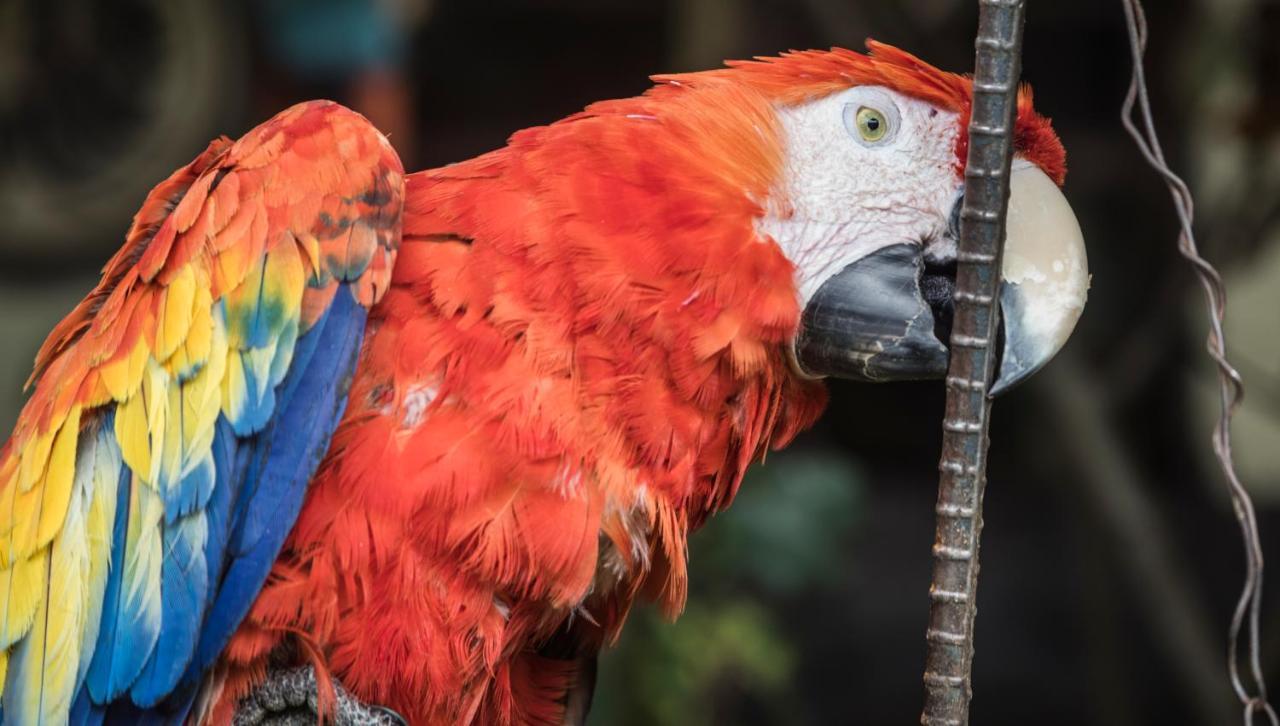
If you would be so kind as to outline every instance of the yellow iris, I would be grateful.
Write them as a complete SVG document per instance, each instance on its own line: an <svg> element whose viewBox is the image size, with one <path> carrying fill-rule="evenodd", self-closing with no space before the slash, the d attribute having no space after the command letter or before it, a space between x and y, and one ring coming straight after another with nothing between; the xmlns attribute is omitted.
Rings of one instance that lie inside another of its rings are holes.
<svg viewBox="0 0 1280 726"><path fill-rule="evenodd" d="M888 122L884 114L874 109L867 107L860 107L856 113L855 118L855 124L861 137L868 142L877 142L884 138L889 130Z"/></svg>

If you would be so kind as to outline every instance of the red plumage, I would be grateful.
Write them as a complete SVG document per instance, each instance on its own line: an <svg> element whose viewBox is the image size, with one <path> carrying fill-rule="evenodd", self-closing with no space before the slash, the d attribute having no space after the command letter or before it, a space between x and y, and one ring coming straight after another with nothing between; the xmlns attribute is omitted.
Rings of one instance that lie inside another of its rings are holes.
<svg viewBox="0 0 1280 726"><path fill-rule="evenodd" d="M316 660L364 701L387 705L419 724L560 723L581 662L616 635L636 597L653 598L672 616L684 605L686 535L732 499L745 469L769 447L782 447L821 413L826 390L791 373L785 350L800 320L793 266L754 225L783 161L775 108L862 83L884 84L968 114L969 82L883 45L872 58L845 51L794 54L705 73L666 77L645 97L599 103L559 123L516 133L505 148L471 160L409 176L402 244L389 291L373 311L349 407L271 579L221 662L223 714L274 662ZM1044 138L1028 97L1019 119L1019 149L1060 177L1061 146Z"/></svg>

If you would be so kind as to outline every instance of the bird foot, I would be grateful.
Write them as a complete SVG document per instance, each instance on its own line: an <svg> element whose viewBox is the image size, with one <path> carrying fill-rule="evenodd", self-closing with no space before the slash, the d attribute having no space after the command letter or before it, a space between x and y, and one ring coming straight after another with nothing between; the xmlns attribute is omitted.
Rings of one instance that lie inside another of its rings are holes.
<svg viewBox="0 0 1280 726"><path fill-rule="evenodd" d="M316 681L314 667L307 666L271 672L265 681L239 703L233 719L233 726L300 726L314 724L318 722ZM337 680L332 683L336 698L336 705L332 717L325 721L336 726L406 726L406 721L398 714L387 708L364 704L351 695Z"/></svg>

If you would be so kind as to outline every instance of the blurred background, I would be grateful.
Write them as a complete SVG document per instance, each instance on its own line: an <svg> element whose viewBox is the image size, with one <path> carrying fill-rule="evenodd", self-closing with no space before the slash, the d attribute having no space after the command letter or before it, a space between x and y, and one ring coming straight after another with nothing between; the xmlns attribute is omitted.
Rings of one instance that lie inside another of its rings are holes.
<svg viewBox="0 0 1280 726"><path fill-rule="evenodd" d="M164 0L0 0L0 431L8 431L23 400L21 387L42 337L92 285L148 189L222 132L234 137L294 101L327 96L361 110L390 135L409 169L440 165L496 148L516 129L553 121L595 100L642 93L650 73L711 68L722 60L797 48L860 45L868 35L898 45L948 69L971 70L976 12L974 0ZM1168 193L1142 162L1117 120L1130 68L1121 6L1117 1L1030 2L1023 73L1067 146L1071 170L1066 188L1089 242L1094 289L1080 328L1063 354L1030 384L1000 400L994 412L972 716L980 724L1225 724L1239 719L1225 676L1226 627L1243 572L1243 550L1208 442L1217 396L1203 347L1205 321L1199 289L1175 251L1175 223ZM822 424L750 477L734 507L691 539L692 587L687 612L675 626L639 611L616 649L605 655L592 724L913 724L919 713L943 386L836 386ZM1196 192L1200 246L1227 276L1230 350L1249 387L1235 431L1240 472L1257 499L1266 553L1280 565L1280 42L1280 0L1162 0L1150 3L1152 100L1167 154ZM1263 664L1280 675L1280 592L1269 586L1264 614Z"/></svg>

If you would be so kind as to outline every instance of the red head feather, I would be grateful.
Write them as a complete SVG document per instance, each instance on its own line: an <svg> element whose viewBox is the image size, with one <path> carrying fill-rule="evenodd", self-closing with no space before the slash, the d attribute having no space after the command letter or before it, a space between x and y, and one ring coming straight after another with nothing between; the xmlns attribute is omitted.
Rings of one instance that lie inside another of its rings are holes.
<svg viewBox="0 0 1280 726"><path fill-rule="evenodd" d="M758 57L753 60L727 62L727 68L701 72L654 76L659 85L649 93L660 97L682 87L698 87L726 81L750 86L775 102L785 105L799 104L855 86L870 85L884 86L959 114L962 129L957 141L957 171L962 172L967 157L968 137L967 131L972 101L972 78L943 71L900 49L868 39L868 55L837 47L827 51L792 51L776 57ZM1024 84L1019 90L1015 136L1015 150L1019 155L1036 164L1060 186L1066 173L1065 151L1049 120L1034 110L1032 89Z"/></svg>

